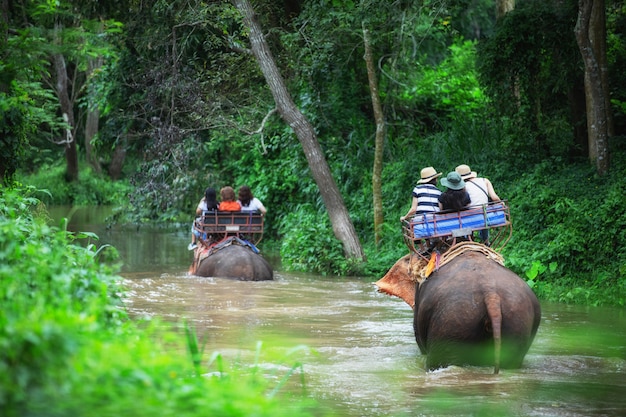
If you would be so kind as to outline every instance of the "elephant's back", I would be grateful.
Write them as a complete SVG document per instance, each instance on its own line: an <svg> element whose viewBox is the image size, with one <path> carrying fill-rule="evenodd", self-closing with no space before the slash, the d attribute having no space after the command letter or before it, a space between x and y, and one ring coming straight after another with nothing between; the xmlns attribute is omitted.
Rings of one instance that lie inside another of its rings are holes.
<svg viewBox="0 0 626 417"><path fill-rule="evenodd" d="M535 336L540 318L540 308L535 295L525 282L513 272L481 253L467 252L448 262L429 278L417 289L414 316L414 328L417 342L422 352L427 354L427 367L431 369L450 364L462 364L484 365L495 364L494 326L498 326L501 343L500 366L507 368L519 367Z"/></svg>
<svg viewBox="0 0 626 417"><path fill-rule="evenodd" d="M465 293L477 290L484 291L485 288L493 288L502 291L507 291L513 294L534 295L524 280L512 271L495 261L477 252L467 252L449 262L425 282L430 286L430 291L434 293L442 292L447 293L452 291Z"/></svg>
<svg viewBox="0 0 626 417"><path fill-rule="evenodd" d="M273 280L273 270L270 264L259 254L247 247L240 245L233 244L222 248L214 252L201 255L196 269L195 274L200 276L226 278L256 281L267 280Z"/></svg>
<svg viewBox="0 0 626 417"><path fill-rule="evenodd" d="M470 252L460 256L447 264L425 281L416 295L416 318L419 323L445 323L445 326L460 326L466 328L479 325L477 318L488 316L485 300L488 295L497 294L505 323L524 323L524 329L510 329L514 332L535 333L540 317L540 307L537 298L526 282L509 269L479 253ZM454 315L448 315L449 311L455 311Z"/></svg>

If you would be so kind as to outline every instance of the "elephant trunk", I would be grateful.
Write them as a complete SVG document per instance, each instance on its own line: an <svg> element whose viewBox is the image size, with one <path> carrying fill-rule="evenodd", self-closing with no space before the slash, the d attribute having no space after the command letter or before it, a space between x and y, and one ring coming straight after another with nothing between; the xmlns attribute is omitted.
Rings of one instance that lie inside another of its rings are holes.
<svg viewBox="0 0 626 417"><path fill-rule="evenodd" d="M485 303L488 315L491 323L491 327L494 343L494 375L499 373L501 353L501 342L502 336L501 332L502 326L502 322L501 301L499 296L496 292L488 294L485 298Z"/></svg>

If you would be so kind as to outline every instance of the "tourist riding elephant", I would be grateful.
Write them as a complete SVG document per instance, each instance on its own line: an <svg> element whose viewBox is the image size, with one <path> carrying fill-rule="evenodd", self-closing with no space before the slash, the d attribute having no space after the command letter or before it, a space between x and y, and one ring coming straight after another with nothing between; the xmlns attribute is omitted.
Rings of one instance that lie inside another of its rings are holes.
<svg viewBox="0 0 626 417"><path fill-rule="evenodd" d="M498 373L500 368L519 368L536 334L541 316L540 305L534 293L524 281L514 273L497 262L477 251L468 251L460 254L419 284L414 278L410 265L417 255L408 255L398 260L382 279L376 282L379 291L402 298L413 308L415 337L421 353L427 355L426 365L429 370L450 365L461 365L494 366L494 372Z"/></svg>
<svg viewBox="0 0 626 417"><path fill-rule="evenodd" d="M249 281L273 280L273 269L263 257L246 246L233 244L214 251L202 248L196 249L194 260L189 272L194 275L209 277L231 278Z"/></svg>

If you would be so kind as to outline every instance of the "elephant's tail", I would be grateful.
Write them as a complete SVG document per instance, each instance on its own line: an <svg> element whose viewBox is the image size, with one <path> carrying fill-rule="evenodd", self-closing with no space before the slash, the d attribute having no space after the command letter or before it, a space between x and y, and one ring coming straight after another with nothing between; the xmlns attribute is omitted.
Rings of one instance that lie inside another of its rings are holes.
<svg viewBox="0 0 626 417"><path fill-rule="evenodd" d="M487 294L485 298L485 302L488 314L491 324L492 333L494 342L494 375L499 373L501 353L502 325L501 299L497 293Z"/></svg>

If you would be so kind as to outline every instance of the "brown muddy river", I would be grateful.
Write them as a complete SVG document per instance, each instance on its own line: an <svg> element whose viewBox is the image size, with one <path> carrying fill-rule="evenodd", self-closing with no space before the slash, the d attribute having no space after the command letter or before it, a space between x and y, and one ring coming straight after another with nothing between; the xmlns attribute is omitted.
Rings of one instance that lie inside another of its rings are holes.
<svg viewBox="0 0 626 417"><path fill-rule="evenodd" d="M205 361L216 351L229 359L260 366L277 383L295 367L283 390L302 391L319 402L321 411L328 410L342 416L626 416L626 308L574 306L542 302L543 318L536 338L520 370L501 370L500 375L492 375L493 369L476 367L451 367L425 373L423 359L414 340L411 309L401 300L377 293L372 283L378 278L346 277L326 277L277 271L274 282L245 282L189 276L186 272L192 257L186 249L189 238L186 225L174 231L156 231L129 229L106 230L96 217L75 215L71 230L92 231L100 235L101 243L113 244L126 262L122 273L128 288L127 308L133 318L158 317L177 325L186 318L195 326L199 339L206 340Z"/></svg>

